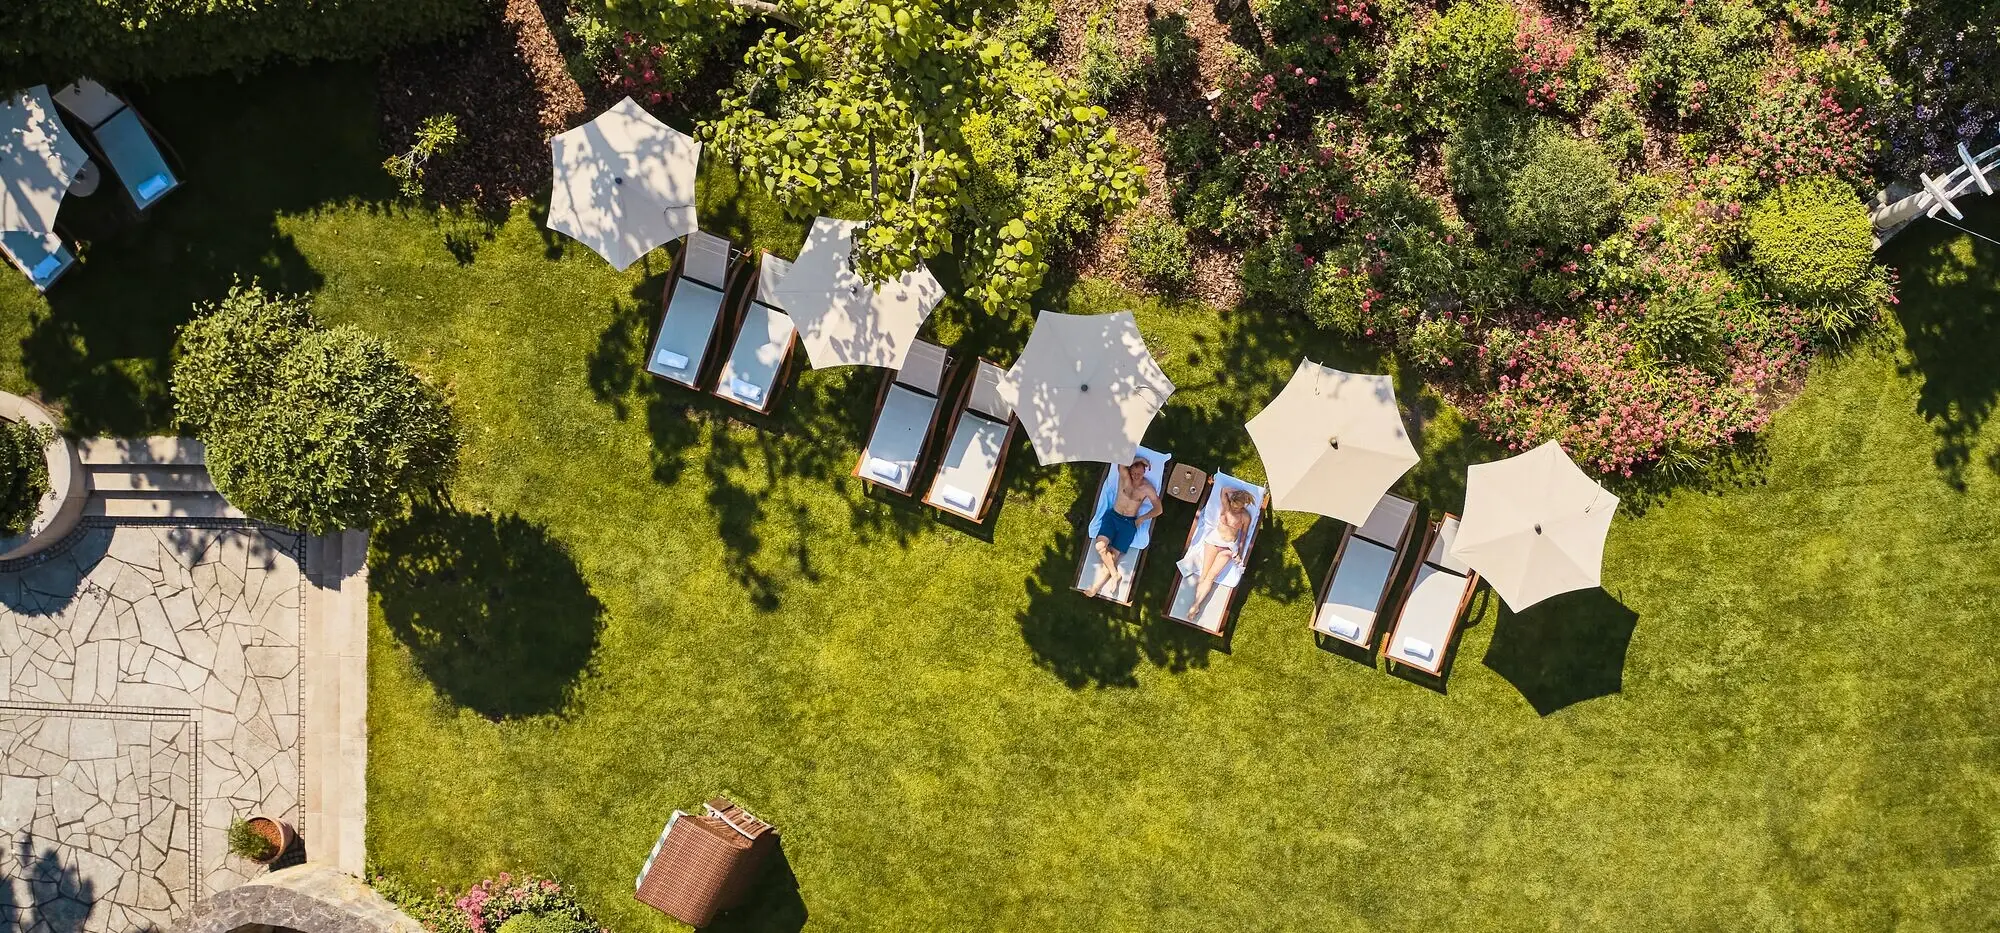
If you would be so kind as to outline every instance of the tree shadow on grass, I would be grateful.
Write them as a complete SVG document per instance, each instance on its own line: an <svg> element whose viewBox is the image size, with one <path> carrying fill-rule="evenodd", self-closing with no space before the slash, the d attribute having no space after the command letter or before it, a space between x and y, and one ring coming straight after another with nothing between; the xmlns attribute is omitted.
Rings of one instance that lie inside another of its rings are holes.
<svg viewBox="0 0 2000 933"><path fill-rule="evenodd" d="M604 624L604 607L593 595L567 548L541 527L517 515L462 512L441 501L416 504L409 515L378 528L371 542L370 577L390 631L410 650L418 666L443 696L488 718L497 720L560 712L589 666Z"/></svg>
<svg viewBox="0 0 2000 933"><path fill-rule="evenodd" d="M141 434L169 429L173 419L168 381L177 328L192 316L194 303L220 297L236 277L257 278L275 292L305 292L324 282L280 225L280 218L337 203L362 203L381 211L395 196L376 147L373 76L365 65L321 65L308 67L274 66L243 82L225 74L170 82L154 93L134 93L135 104L179 155L186 183L142 215L135 215L116 184L108 183L90 198L65 198L61 220L80 245L79 265L47 294L47 310L36 314L21 347L26 375L41 397L62 407L70 429L80 433Z"/></svg>
<svg viewBox="0 0 2000 933"><path fill-rule="evenodd" d="M1901 320L1909 359L1901 373L1923 377L1917 407L1937 435L1936 466L1947 482L1961 491L1966 487L1965 471L1981 443L1982 430L2000 401L2000 365L1996 365L1994 347L2000 347L2000 247L1943 225L1920 222L1886 249L1885 260L1899 267L1901 284L1896 314ZM1966 226L1986 231L2000 227L2000 207L1984 202L1972 211ZM1987 455L1986 465L2000 473L2000 450Z"/></svg>
<svg viewBox="0 0 2000 933"><path fill-rule="evenodd" d="M1573 704L1621 692L1624 663L1639 616L1601 587L1554 596L1517 614L1503 607L1483 663L1515 686L1540 716L1547 716Z"/></svg>

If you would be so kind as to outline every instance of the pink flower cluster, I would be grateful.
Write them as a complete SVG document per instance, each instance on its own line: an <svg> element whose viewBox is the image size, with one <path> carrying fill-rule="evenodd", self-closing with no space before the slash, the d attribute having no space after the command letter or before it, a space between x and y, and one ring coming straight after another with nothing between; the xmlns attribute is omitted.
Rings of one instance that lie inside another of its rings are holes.
<svg viewBox="0 0 2000 933"><path fill-rule="evenodd" d="M670 63L665 60L669 52L665 47L648 41L630 31L623 33L615 48L618 72L614 85L638 101L650 105L673 102L674 93L664 78L670 73Z"/></svg>
<svg viewBox="0 0 2000 933"><path fill-rule="evenodd" d="M1556 103L1565 86L1566 76L1576 61L1577 47L1573 41L1561 34L1550 20L1537 13L1524 13L1519 22L1515 43L1520 58L1509 72L1521 84L1527 105L1535 109L1546 109Z"/></svg>
<svg viewBox="0 0 2000 933"><path fill-rule="evenodd" d="M1842 108L1831 89L1801 75L1795 66L1775 74L1748 113L1742 131L1740 158L1762 180L1773 185L1809 175L1831 175L1853 183L1866 179L1875 123L1858 108Z"/></svg>
<svg viewBox="0 0 2000 933"><path fill-rule="evenodd" d="M1561 442L1572 456L1605 472L1625 475L1674 451L1695 451L1723 445L1765 426L1779 386L1794 377L1806 353L1803 341L1779 342L1776 353L1748 333L1735 336L1726 372L1718 374L1692 364L1645 359L1625 322L1602 322L1592 325L1566 319L1533 326L1505 361L1488 361L1499 369L1493 388L1477 399L1476 420L1484 433L1516 451L1553 439Z"/></svg>
<svg viewBox="0 0 2000 933"><path fill-rule="evenodd" d="M484 880L470 888L453 901L464 930L474 933L493 933L509 918L522 913L540 913L552 910L570 911L569 901L558 882L547 878L517 877L503 871L495 878Z"/></svg>

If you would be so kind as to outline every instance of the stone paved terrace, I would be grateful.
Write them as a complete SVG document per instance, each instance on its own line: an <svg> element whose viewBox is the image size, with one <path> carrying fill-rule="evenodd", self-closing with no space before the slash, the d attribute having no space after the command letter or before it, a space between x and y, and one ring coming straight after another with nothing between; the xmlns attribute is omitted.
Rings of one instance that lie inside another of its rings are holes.
<svg viewBox="0 0 2000 933"><path fill-rule="evenodd" d="M7 693L0 700L0 828L10 836L0 873L10 891L0 922L31 933L119 933L164 927L204 897L234 886L262 869L227 853L225 834L232 817L262 811L298 821L302 794L302 655L305 633L301 537L244 523L114 524L88 521L76 542L42 563L0 575L0 665Z"/></svg>

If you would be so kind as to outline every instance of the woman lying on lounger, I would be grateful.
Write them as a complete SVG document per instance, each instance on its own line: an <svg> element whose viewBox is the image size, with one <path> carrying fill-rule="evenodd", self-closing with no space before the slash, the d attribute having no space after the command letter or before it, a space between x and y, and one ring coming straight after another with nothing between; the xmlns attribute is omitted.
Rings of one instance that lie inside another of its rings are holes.
<svg viewBox="0 0 2000 933"><path fill-rule="evenodd" d="M1152 519L1162 510L1158 492L1147 477L1151 464L1145 457L1136 457L1130 464L1119 469L1117 491L1111 506L1098 517L1099 534L1092 543L1101 558L1097 576L1085 593L1087 597L1095 597L1103 586L1113 581L1118 574L1119 559L1132 543L1141 524Z"/></svg>
<svg viewBox="0 0 2000 933"><path fill-rule="evenodd" d="M1202 541L1201 569L1189 618L1199 618L1204 604L1214 588L1216 579L1232 560L1241 566L1246 562L1249 535L1254 525L1248 507L1253 501L1251 494L1241 489L1232 488L1222 492L1221 506L1216 524Z"/></svg>

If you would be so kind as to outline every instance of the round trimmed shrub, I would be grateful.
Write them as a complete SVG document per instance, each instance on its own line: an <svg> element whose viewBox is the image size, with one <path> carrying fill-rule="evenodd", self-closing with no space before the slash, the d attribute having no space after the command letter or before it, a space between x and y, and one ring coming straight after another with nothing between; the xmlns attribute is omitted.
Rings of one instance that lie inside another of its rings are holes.
<svg viewBox="0 0 2000 933"><path fill-rule="evenodd" d="M1171 219L1157 215L1145 215L1136 219L1127 234L1126 257L1128 268L1148 286L1169 294L1178 294L1186 290L1193 280L1193 254L1186 229Z"/></svg>
<svg viewBox="0 0 2000 933"><path fill-rule="evenodd" d="M1509 229L1526 241L1553 246L1572 245L1589 241L1617 213L1618 183L1616 168L1601 149L1589 142L1546 127L1532 135L1524 160L1507 184L1506 222Z"/></svg>
<svg viewBox="0 0 2000 933"><path fill-rule="evenodd" d="M0 536L11 537L27 533L40 508L40 502L51 490L44 449L50 438L47 429L24 421L0 423Z"/></svg>
<svg viewBox="0 0 2000 933"><path fill-rule="evenodd" d="M1866 208L1847 185L1832 177L1817 176L1789 182L1755 204L1748 214L1747 229L1750 256L1771 288L1788 299L1835 303L1868 284L1874 256L1873 230Z"/></svg>

